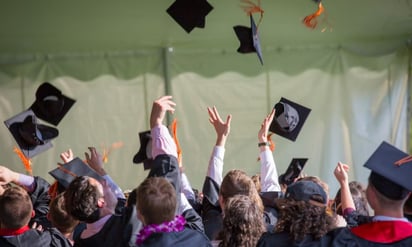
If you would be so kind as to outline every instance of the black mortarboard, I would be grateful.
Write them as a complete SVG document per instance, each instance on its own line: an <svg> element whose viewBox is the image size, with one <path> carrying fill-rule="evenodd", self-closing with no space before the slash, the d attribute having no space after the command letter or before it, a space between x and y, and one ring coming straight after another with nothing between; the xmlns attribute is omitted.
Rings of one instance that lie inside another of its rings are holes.
<svg viewBox="0 0 412 247"><path fill-rule="evenodd" d="M285 198L289 199L293 199L297 201L304 201L308 202L311 201L315 201L326 205L327 203L327 195L325 191L320 185L315 182L311 181L299 181L294 183L293 183L287 187L285 195Z"/></svg>
<svg viewBox="0 0 412 247"><path fill-rule="evenodd" d="M4 122L7 127L16 141L19 147L23 153L27 158L31 158L38 154L51 148L52 146L50 140L58 136L58 130L52 127L44 125L38 123L35 114L30 110L26 110L9 119Z"/></svg>
<svg viewBox="0 0 412 247"><path fill-rule="evenodd" d="M140 148L133 158L133 163L137 164L142 163L143 163L144 167L145 170L150 169L153 161L151 152L152 148L151 147L151 142L152 138L151 137L151 132L149 129L148 131L140 132L139 135L140 144Z"/></svg>
<svg viewBox="0 0 412 247"><path fill-rule="evenodd" d="M101 176L94 170L88 165L84 163L79 157L75 158L71 161L63 165L59 165L58 167L51 171L49 171L49 174L57 180L59 184L60 184L65 188L67 188L72 181L78 176L87 176L92 177L99 181L103 181L103 177Z"/></svg>
<svg viewBox="0 0 412 247"><path fill-rule="evenodd" d="M258 32L257 27L254 20L252 15L250 15L250 17L251 27L242 26L238 25L239 26L234 26L233 28L240 42L240 45L236 52L243 53L249 53L256 52L258 56L260 62L263 66L263 58L261 49L259 36Z"/></svg>
<svg viewBox="0 0 412 247"><path fill-rule="evenodd" d="M387 197L394 200L400 200L406 197L411 190L412 192L412 157L388 143L383 141L366 162L364 166L372 170L369 178L369 182L382 194Z"/></svg>
<svg viewBox="0 0 412 247"><path fill-rule="evenodd" d="M279 183L288 185L294 182L295 179L299 176L305 165L308 159L306 158L293 158L284 174L280 175L279 178Z"/></svg>
<svg viewBox="0 0 412 247"><path fill-rule="evenodd" d="M275 104L274 108L276 109L275 116L271 124L269 129L270 131L288 139L292 141L295 141L305 122L311 110L311 109L305 107L282 97L279 102L280 103Z"/></svg>
<svg viewBox="0 0 412 247"><path fill-rule="evenodd" d="M213 8L206 0L177 0L165 11L189 34L195 27L204 28L205 26L205 18Z"/></svg>
<svg viewBox="0 0 412 247"><path fill-rule="evenodd" d="M45 82L40 85L36 92L36 98L35 102L31 105L30 109L34 112L37 117L47 122L57 126L58 124L66 114L75 102L76 101L64 95L63 95L61 91L49 83Z"/></svg>

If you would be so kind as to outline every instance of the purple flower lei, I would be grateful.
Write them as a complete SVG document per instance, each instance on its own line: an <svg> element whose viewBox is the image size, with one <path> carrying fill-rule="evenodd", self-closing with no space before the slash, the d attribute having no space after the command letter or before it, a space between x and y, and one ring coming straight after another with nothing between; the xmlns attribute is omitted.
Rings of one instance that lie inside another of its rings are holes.
<svg viewBox="0 0 412 247"><path fill-rule="evenodd" d="M186 223L186 222L185 218L181 215L177 215L172 221L164 222L160 224L152 224L144 226L139 232L137 236L136 244L139 245L143 243L145 239L147 239L151 234L159 232L179 232L183 230Z"/></svg>

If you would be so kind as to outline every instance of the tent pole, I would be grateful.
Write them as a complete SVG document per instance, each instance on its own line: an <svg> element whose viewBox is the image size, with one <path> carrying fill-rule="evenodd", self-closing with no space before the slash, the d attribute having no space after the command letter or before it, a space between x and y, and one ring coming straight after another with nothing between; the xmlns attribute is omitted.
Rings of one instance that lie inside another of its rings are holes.
<svg viewBox="0 0 412 247"><path fill-rule="evenodd" d="M172 47L164 47L162 50L162 54L163 60L162 58L163 64L163 73L165 89L165 95L172 95L171 83L170 78L169 65L169 61L170 53L174 52ZM172 120L170 114L166 114L166 118L167 126L171 124Z"/></svg>

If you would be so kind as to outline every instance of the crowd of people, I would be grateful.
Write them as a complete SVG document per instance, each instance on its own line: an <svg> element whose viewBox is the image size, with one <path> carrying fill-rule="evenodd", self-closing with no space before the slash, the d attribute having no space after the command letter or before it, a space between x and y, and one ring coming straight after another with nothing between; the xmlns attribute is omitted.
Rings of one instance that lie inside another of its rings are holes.
<svg viewBox="0 0 412 247"><path fill-rule="evenodd" d="M257 135L260 166L260 173L250 176L240 169L230 170L223 175L226 142L230 134L232 115L223 120L216 107L208 108L209 120L216 133L216 142L212 151L201 192L193 189L179 159L176 143L164 122L167 112L174 113L176 105L170 96L163 96L153 101L150 118L151 150L151 167L147 178L126 194L121 189L104 169L102 157L94 147L89 148L85 163L98 175L75 174L65 187L57 179L55 187L40 176L31 176L13 171L5 166L0 166L0 246L51 246L55 247L78 246L200 246L243 247L261 246L300 246L305 247L326 246L412 246L412 198L410 194L412 183L405 179L405 173L411 175L407 166L409 161L384 149L381 154L386 157L367 167L372 170L366 186L357 181L349 181L348 174L349 166L338 161L334 173L340 187L334 198L330 198L328 185L316 176L299 176L291 184L281 184L269 140L269 128L275 116L275 108L264 118ZM61 154L62 163L71 164L75 159L73 153L69 150ZM401 159L403 164L393 165ZM73 169L65 173L77 173Z"/></svg>

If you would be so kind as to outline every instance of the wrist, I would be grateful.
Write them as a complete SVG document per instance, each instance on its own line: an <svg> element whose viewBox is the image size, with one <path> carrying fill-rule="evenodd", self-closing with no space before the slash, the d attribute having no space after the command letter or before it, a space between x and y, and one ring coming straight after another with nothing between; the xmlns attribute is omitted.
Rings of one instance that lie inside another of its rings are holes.
<svg viewBox="0 0 412 247"><path fill-rule="evenodd" d="M270 143L266 141L267 142L260 142L258 143L258 147L261 147L268 146L269 148L270 144Z"/></svg>

